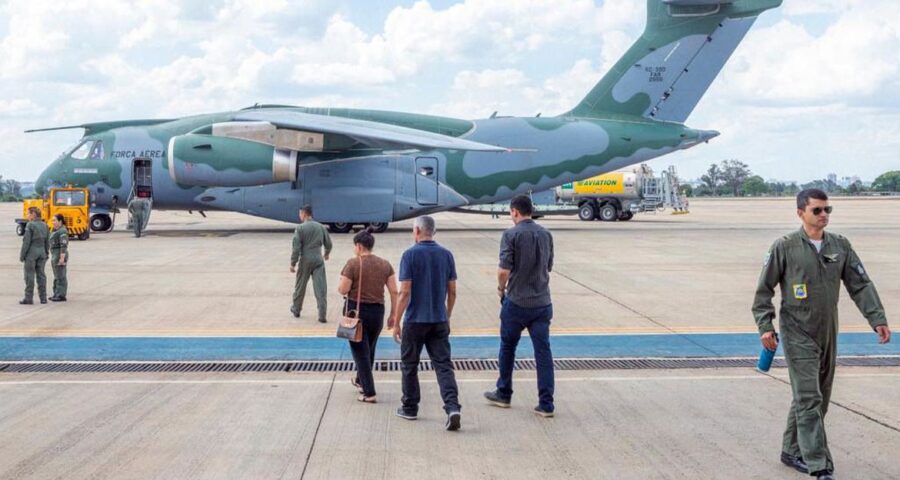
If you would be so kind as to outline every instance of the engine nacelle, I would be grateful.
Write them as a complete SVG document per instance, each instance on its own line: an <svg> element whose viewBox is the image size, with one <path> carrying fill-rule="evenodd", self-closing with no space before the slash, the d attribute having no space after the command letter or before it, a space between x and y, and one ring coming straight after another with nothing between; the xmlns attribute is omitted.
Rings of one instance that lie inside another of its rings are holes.
<svg viewBox="0 0 900 480"><path fill-rule="evenodd" d="M177 136L170 139L167 155L169 175L177 183L183 185L216 187L242 187L296 181L297 177L297 151L281 149L265 143L236 138L191 133L185 135Z"/></svg>

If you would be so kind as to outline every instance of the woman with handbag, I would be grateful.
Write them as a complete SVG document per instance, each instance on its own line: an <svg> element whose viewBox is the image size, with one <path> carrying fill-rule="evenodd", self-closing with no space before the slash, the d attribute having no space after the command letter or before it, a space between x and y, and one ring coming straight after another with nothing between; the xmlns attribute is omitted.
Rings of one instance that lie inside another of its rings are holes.
<svg viewBox="0 0 900 480"><path fill-rule="evenodd" d="M394 269L389 262L373 254L375 239L370 228L355 234L353 239L355 252L355 257L348 260L342 271L338 291L342 295L346 297L344 312L344 317L356 317L358 321L357 329L361 330L361 335L357 332L356 338L350 338L350 348L356 365L357 376L350 380L361 394L358 398L359 402L376 403L376 394L372 370L378 338L384 326L385 306L384 290L386 286L391 298L391 308L388 328L392 329L398 293Z"/></svg>

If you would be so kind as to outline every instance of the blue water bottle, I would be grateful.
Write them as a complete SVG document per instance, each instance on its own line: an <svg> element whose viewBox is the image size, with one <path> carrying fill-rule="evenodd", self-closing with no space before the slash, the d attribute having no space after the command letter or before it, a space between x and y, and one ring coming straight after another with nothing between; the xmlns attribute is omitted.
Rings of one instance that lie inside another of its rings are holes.
<svg viewBox="0 0 900 480"><path fill-rule="evenodd" d="M777 344L775 350L770 350L764 347L763 347L758 360L757 366L757 370L761 372L768 372L770 369L774 359L777 348ZM777 333L775 337L777 343L778 338Z"/></svg>

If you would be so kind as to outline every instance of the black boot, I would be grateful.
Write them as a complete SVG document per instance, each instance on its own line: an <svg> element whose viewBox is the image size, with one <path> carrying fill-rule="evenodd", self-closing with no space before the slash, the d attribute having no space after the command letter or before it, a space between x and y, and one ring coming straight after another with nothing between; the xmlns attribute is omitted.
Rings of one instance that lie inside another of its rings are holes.
<svg viewBox="0 0 900 480"><path fill-rule="evenodd" d="M18 302L20 303L18 304L25 305L33 305L33 300L31 299L24 298Z"/></svg>
<svg viewBox="0 0 900 480"><path fill-rule="evenodd" d="M791 455L785 452L781 452L781 462L785 465L790 467L804 474L808 474L809 472L807 464L803 461L802 457L796 456Z"/></svg>

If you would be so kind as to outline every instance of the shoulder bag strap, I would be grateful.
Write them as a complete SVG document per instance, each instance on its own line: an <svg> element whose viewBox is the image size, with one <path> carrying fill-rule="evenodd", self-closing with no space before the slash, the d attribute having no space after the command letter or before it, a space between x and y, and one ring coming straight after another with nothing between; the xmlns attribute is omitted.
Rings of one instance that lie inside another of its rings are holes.
<svg viewBox="0 0 900 480"><path fill-rule="evenodd" d="M363 264L362 255L359 258L359 281L356 304L357 304L357 317L359 316L359 312L361 308L361 291L363 286L362 282L363 276Z"/></svg>

